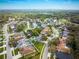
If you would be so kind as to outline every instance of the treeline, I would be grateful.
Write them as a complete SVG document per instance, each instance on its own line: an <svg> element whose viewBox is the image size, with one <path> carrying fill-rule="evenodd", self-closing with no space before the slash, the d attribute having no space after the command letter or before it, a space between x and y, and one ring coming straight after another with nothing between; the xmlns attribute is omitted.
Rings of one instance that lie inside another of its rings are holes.
<svg viewBox="0 0 79 59"><path fill-rule="evenodd" d="M66 18L71 20L73 22L78 22L79 18L79 11L74 11L70 10L72 11L67 10L63 11L65 10L57 11L58 10L54 11L44 11L46 12L42 11L38 11L38 12L36 11L32 12L34 11L25 12L27 11L23 12L25 11L21 12L23 11L19 12L21 11L17 12L13 11L15 12L9 11L11 12L7 11L9 12L5 11L7 12L3 11L1 12L0 10L0 23L7 21L8 21L8 18L11 17L15 18L17 20L19 18L25 19L28 18L34 19L39 18L40 20L44 20L46 18L52 18L57 17L58 19L62 18Z"/></svg>

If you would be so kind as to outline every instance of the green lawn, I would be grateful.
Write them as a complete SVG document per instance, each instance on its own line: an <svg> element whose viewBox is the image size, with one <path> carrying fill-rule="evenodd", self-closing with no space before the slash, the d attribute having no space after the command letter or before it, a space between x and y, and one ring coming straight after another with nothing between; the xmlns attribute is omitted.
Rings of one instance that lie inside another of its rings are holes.
<svg viewBox="0 0 79 59"><path fill-rule="evenodd" d="M37 41L35 42L36 41L32 41L32 42L39 51L40 53L42 49L44 44Z"/></svg>
<svg viewBox="0 0 79 59"><path fill-rule="evenodd" d="M1 49L0 47L0 53L2 53L4 48L3 46Z"/></svg>
<svg viewBox="0 0 79 59"><path fill-rule="evenodd" d="M3 42L0 42L0 46L3 46Z"/></svg>
<svg viewBox="0 0 79 59"><path fill-rule="evenodd" d="M13 57L15 55L18 55L18 51L19 51L17 48L13 50L12 53ZM14 52L14 53L13 54L13 52Z"/></svg>
<svg viewBox="0 0 79 59"><path fill-rule="evenodd" d="M4 59L4 55L0 55L0 59Z"/></svg>
<svg viewBox="0 0 79 59"><path fill-rule="evenodd" d="M14 51L16 56L18 53L18 49L15 49Z"/></svg>
<svg viewBox="0 0 79 59"><path fill-rule="evenodd" d="M44 44L37 41L35 42L36 41L32 41L32 42L39 51L39 53L31 59L39 59L40 58L40 54L44 45Z"/></svg>

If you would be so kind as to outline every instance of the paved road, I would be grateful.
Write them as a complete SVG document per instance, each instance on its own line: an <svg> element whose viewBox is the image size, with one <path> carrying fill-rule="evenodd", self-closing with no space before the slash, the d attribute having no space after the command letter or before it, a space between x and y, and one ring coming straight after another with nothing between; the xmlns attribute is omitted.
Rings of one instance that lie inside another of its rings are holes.
<svg viewBox="0 0 79 59"><path fill-rule="evenodd" d="M6 41L6 47L7 55L7 59L12 59L12 55L10 46L8 45L9 39L9 35L7 31L7 25L9 24L5 24L3 28L4 33Z"/></svg>
<svg viewBox="0 0 79 59"><path fill-rule="evenodd" d="M46 45L44 50L42 59L48 59L48 43L45 43Z"/></svg>

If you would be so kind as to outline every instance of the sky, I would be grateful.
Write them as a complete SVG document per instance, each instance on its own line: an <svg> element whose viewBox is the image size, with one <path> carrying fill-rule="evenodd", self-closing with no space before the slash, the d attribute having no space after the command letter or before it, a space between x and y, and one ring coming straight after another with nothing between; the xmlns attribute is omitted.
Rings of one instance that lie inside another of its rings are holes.
<svg viewBox="0 0 79 59"><path fill-rule="evenodd" d="M60 9L73 10L79 10L79 0L0 0L0 9Z"/></svg>

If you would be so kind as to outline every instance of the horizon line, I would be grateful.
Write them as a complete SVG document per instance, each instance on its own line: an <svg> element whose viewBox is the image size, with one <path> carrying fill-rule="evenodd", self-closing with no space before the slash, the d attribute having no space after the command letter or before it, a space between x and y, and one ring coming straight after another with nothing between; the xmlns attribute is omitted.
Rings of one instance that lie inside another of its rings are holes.
<svg viewBox="0 0 79 59"><path fill-rule="evenodd" d="M79 9L0 9L1 10L79 10Z"/></svg>

